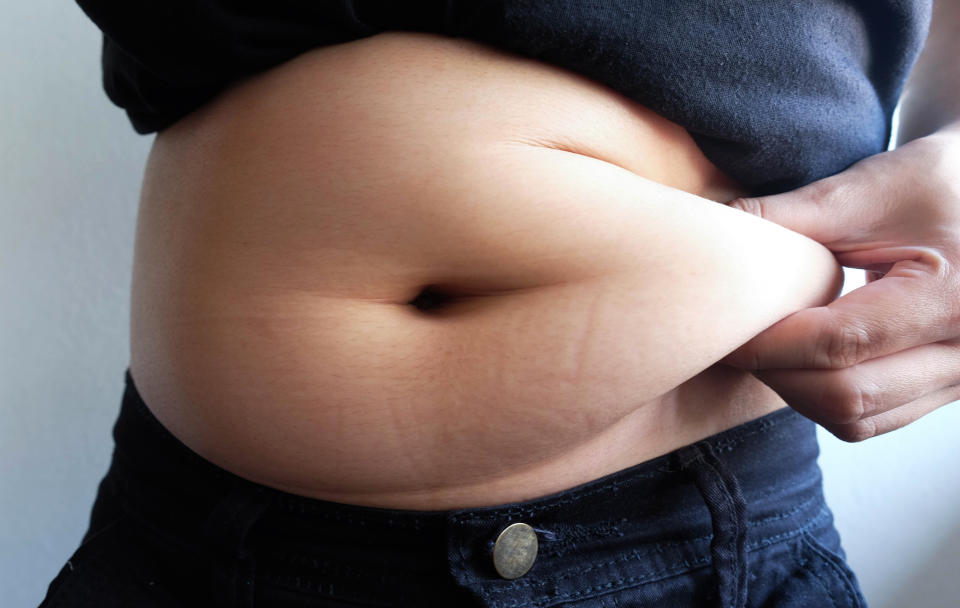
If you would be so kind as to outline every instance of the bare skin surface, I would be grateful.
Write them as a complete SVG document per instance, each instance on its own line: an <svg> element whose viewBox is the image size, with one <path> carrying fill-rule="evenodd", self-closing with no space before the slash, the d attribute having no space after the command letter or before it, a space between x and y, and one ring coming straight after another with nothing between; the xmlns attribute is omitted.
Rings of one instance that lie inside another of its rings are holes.
<svg viewBox="0 0 960 608"><path fill-rule="evenodd" d="M843 276L830 251L808 238L721 203L745 193L704 158L686 131L601 85L563 70L467 41L422 34L393 32L310 52L236 86L158 136L147 165L138 219L131 317L131 372L147 404L163 424L200 455L246 478L294 493L339 502L409 509L442 509L500 504L556 492L635 464L785 406L784 401L748 373L715 363L787 314L834 299ZM427 287L437 305L423 310L412 304Z"/></svg>

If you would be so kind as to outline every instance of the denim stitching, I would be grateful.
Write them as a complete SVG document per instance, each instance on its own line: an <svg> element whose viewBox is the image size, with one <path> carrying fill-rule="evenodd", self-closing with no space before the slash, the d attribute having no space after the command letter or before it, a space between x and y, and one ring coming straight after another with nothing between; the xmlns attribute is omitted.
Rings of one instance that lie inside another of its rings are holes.
<svg viewBox="0 0 960 608"><path fill-rule="evenodd" d="M747 440L759 434L766 434L771 432L775 432L774 436L781 435L786 435L787 431L777 427L788 420L781 420L774 422L772 421L759 428L744 433L738 436L723 440L712 441L708 439L705 441L711 444L717 452L729 452Z"/></svg>
<svg viewBox="0 0 960 608"><path fill-rule="evenodd" d="M452 522L479 522L512 517L521 517L575 502L580 498L590 496L623 486L629 486L629 484L622 481L615 481L593 488L584 490L564 497L552 499L544 504L532 505L528 507L512 507L502 512L496 512L487 514L469 515L451 515ZM637 480L655 476L658 472L649 472L637 477Z"/></svg>
<svg viewBox="0 0 960 608"><path fill-rule="evenodd" d="M642 553L633 550L630 555L620 556L616 558L580 569L555 577L546 578L540 581L516 581L504 588L493 588L482 591L486 595L492 595L515 592L517 588L541 588L552 583L558 583L578 575L588 573L596 569L609 567L620 562L624 563L645 558L649 555L662 552L666 547L690 544L710 538L713 534L686 541L660 544L655 549ZM800 527L790 531L761 539L747 546L746 550L750 552L791 539L803 534L818 524L830 513L825 507L813 518ZM685 566L694 567L710 562L710 557L703 557L692 562L686 561L674 562L663 569L640 576L629 577L629 579L617 579L626 582L649 582L650 578L664 573L675 568ZM519 607L528 605L532 605L544 600L530 600L522 604L504 604L503 606ZM564 597L575 597L572 595Z"/></svg>
<svg viewBox="0 0 960 608"><path fill-rule="evenodd" d="M574 577L621 563L626 563L644 559L653 554L662 553L664 547L658 546L653 549L643 552L633 550L628 554L620 555L607 561L593 564L584 568L575 569L559 576L546 578L539 581L515 581L507 588L493 588L489 592L498 593L509 593L517 588L542 587L551 583L558 583ZM664 570L672 569L690 563L685 560L670 563ZM710 557L703 557L693 563L705 560L709 561Z"/></svg>
<svg viewBox="0 0 960 608"><path fill-rule="evenodd" d="M841 580L844 584L844 588L847 598L852 605L862 606L862 604L854 594L850 586L852 582L849 577L848 573L836 563L830 555L820 548L816 541L811 538L809 534L804 534L802 540L806 545L814 551ZM831 592L831 598L834 598Z"/></svg>
<svg viewBox="0 0 960 608"><path fill-rule="evenodd" d="M814 575L811 577L828 596L835 608L840 608L836 598L833 593L821 579L821 572L823 569L822 562L821 565L811 564L810 572ZM801 537L800 542L811 550L813 548L802 535ZM815 555L819 557L821 562L826 561L823 555L818 551L814 550ZM801 567L807 567L805 566L813 560L805 559Z"/></svg>
<svg viewBox="0 0 960 608"><path fill-rule="evenodd" d="M616 590L624 589L637 585L632 583L641 584L651 582L661 576L679 568L685 571L703 566L710 562L709 556L697 560L677 562L665 568L639 576L623 577L601 585L596 585L568 593L556 595L550 598L527 600L515 600L509 603L498 602L497 605L506 608L519 608L527 606L546 606L545 602L555 603L557 601L563 601L587 594L596 590L612 590L614 586L623 585ZM491 593L508 593L514 590L510 589L492 589L484 595Z"/></svg>
<svg viewBox="0 0 960 608"><path fill-rule="evenodd" d="M811 519L802 526L793 530L768 537L762 538L747 546L747 552L772 545L782 541L791 539L811 529L829 516L830 512L824 506L816 516Z"/></svg>
<svg viewBox="0 0 960 608"><path fill-rule="evenodd" d="M637 550L632 551L629 556L620 556L611 560L591 565L584 569L577 569L562 575L539 581L517 581L509 588L524 587L541 587L551 582L560 582L577 575L588 573L599 568L606 568L621 562L627 562L641 559L653 554L660 553L667 549L691 545L711 539L713 535L709 534L681 541L671 541L658 543L654 549L641 552ZM795 537L807 531L818 524L830 514L824 506L816 514L801 526L793 530L760 539L746 545L746 551L751 552ZM790 516L786 513L768 519L782 519ZM494 589L493 592L507 592L509 589ZM791 514L801 509L797 508L787 512ZM805 506L814 499L800 503ZM754 526L768 520L759 520Z"/></svg>
<svg viewBox="0 0 960 608"><path fill-rule="evenodd" d="M788 510L775 515L768 516L757 520L747 522L747 527L755 527L772 521L776 521L789 518L790 517L801 511L811 504L822 500L822 496L818 493L818 494L805 500Z"/></svg>
<svg viewBox="0 0 960 608"><path fill-rule="evenodd" d="M415 516L411 519L406 520L383 513L370 512L366 513L349 513L337 506L337 511L331 513L323 510L324 506L310 504L309 499L295 495L281 494L277 506L288 512L304 515L308 515L313 518L350 524L365 528L370 524L382 524L390 527L418 531L422 530L424 518ZM438 520L434 523L442 525L438 514ZM357 508L349 504L348 508Z"/></svg>
<svg viewBox="0 0 960 608"><path fill-rule="evenodd" d="M818 483L822 480L821 469L817 468L809 471L809 477L802 477L796 480L796 483ZM764 492L755 493L751 493L751 502L755 502L760 501L775 495L780 490L775 488L775 489Z"/></svg>
<svg viewBox="0 0 960 608"><path fill-rule="evenodd" d="M710 444L704 441L705 447L701 449L704 455L701 464L713 479L712 483L721 494L716 515L711 518L714 526L720 521L736 523L734 535L723 543L729 549L733 549L735 556L733 562L737 575L728 578L726 564L714 562L714 569L717 582L717 592L721 597L736 598L737 606L742 605L741 600L745 600L746 586L745 574L746 566L746 537L748 530L745 520L746 506L735 477L728 471ZM720 545L714 546L715 535L710 547L711 558L715 560ZM701 487L702 480L698 479L697 484L706 499L705 487ZM738 503L743 512L738 514Z"/></svg>

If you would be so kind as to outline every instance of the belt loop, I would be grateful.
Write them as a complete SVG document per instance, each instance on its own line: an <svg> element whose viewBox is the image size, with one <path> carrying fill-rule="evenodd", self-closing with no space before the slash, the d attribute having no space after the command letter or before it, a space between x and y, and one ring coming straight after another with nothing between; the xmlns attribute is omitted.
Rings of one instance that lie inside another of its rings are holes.
<svg viewBox="0 0 960 608"><path fill-rule="evenodd" d="M747 599L746 522L746 507L741 488L736 478L717 455L709 442L703 441L691 446L698 449L700 456L686 463L711 515L713 534L710 547L712 563L717 582L718 608L744 608Z"/></svg>
<svg viewBox="0 0 960 608"><path fill-rule="evenodd" d="M260 487L249 488L237 487L228 492L211 511L204 525L204 536L213 555L211 590L214 606L225 608L253 608L253 600L255 569L255 556L246 546L247 536L250 530L270 505L271 497Z"/></svg>

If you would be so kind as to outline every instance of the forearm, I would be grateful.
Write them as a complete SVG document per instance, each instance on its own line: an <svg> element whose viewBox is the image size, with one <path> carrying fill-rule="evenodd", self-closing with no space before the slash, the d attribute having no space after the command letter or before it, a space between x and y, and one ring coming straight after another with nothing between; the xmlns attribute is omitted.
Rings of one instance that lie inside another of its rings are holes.
<svg viewBox="0 0 960 608"><path fill-rule="evenodd" d="M945 128L960 129L960 71L956 61L960 53L960 0L934 0L933 14L928 38L922 52L907 81L901 101L899 126L896 138L897 146Z"/></svg>

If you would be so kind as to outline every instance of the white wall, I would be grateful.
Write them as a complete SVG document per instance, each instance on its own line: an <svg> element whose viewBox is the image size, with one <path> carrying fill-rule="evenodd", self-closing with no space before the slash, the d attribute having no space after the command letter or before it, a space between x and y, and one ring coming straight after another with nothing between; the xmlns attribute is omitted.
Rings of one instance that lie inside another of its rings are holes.
<svg viewBox="0 0 960 608"><path fill-rule="evenodd" d="M135 214L141 172L152 137L136 136L123 114L109 103L100 87L100 33L72 2L2 0L0 25L0 321L0 605L14 607L37 606L48 584L81 539L99 478L105 473L112 445L110 431L119 407L128 352L129 286ZM848 553L874 608L937 608L960 605L960 485L956 468L960 463L960 406L940 411L902 431L861 444L844 444L824 435L822 460L828 491Z"/></svg>
<svg viewBox="0 0 960 608"><path fill-rule="evenodd" d="M111 424L118 411L128 353L129 290L136 202L150 138L137 136L101 90L99 31L72 2L41 0L19 2L0 0L0 259L0 605L11 608L38 606L47 585L82 538L98 480L105 473L111 451Z"/></svg>

